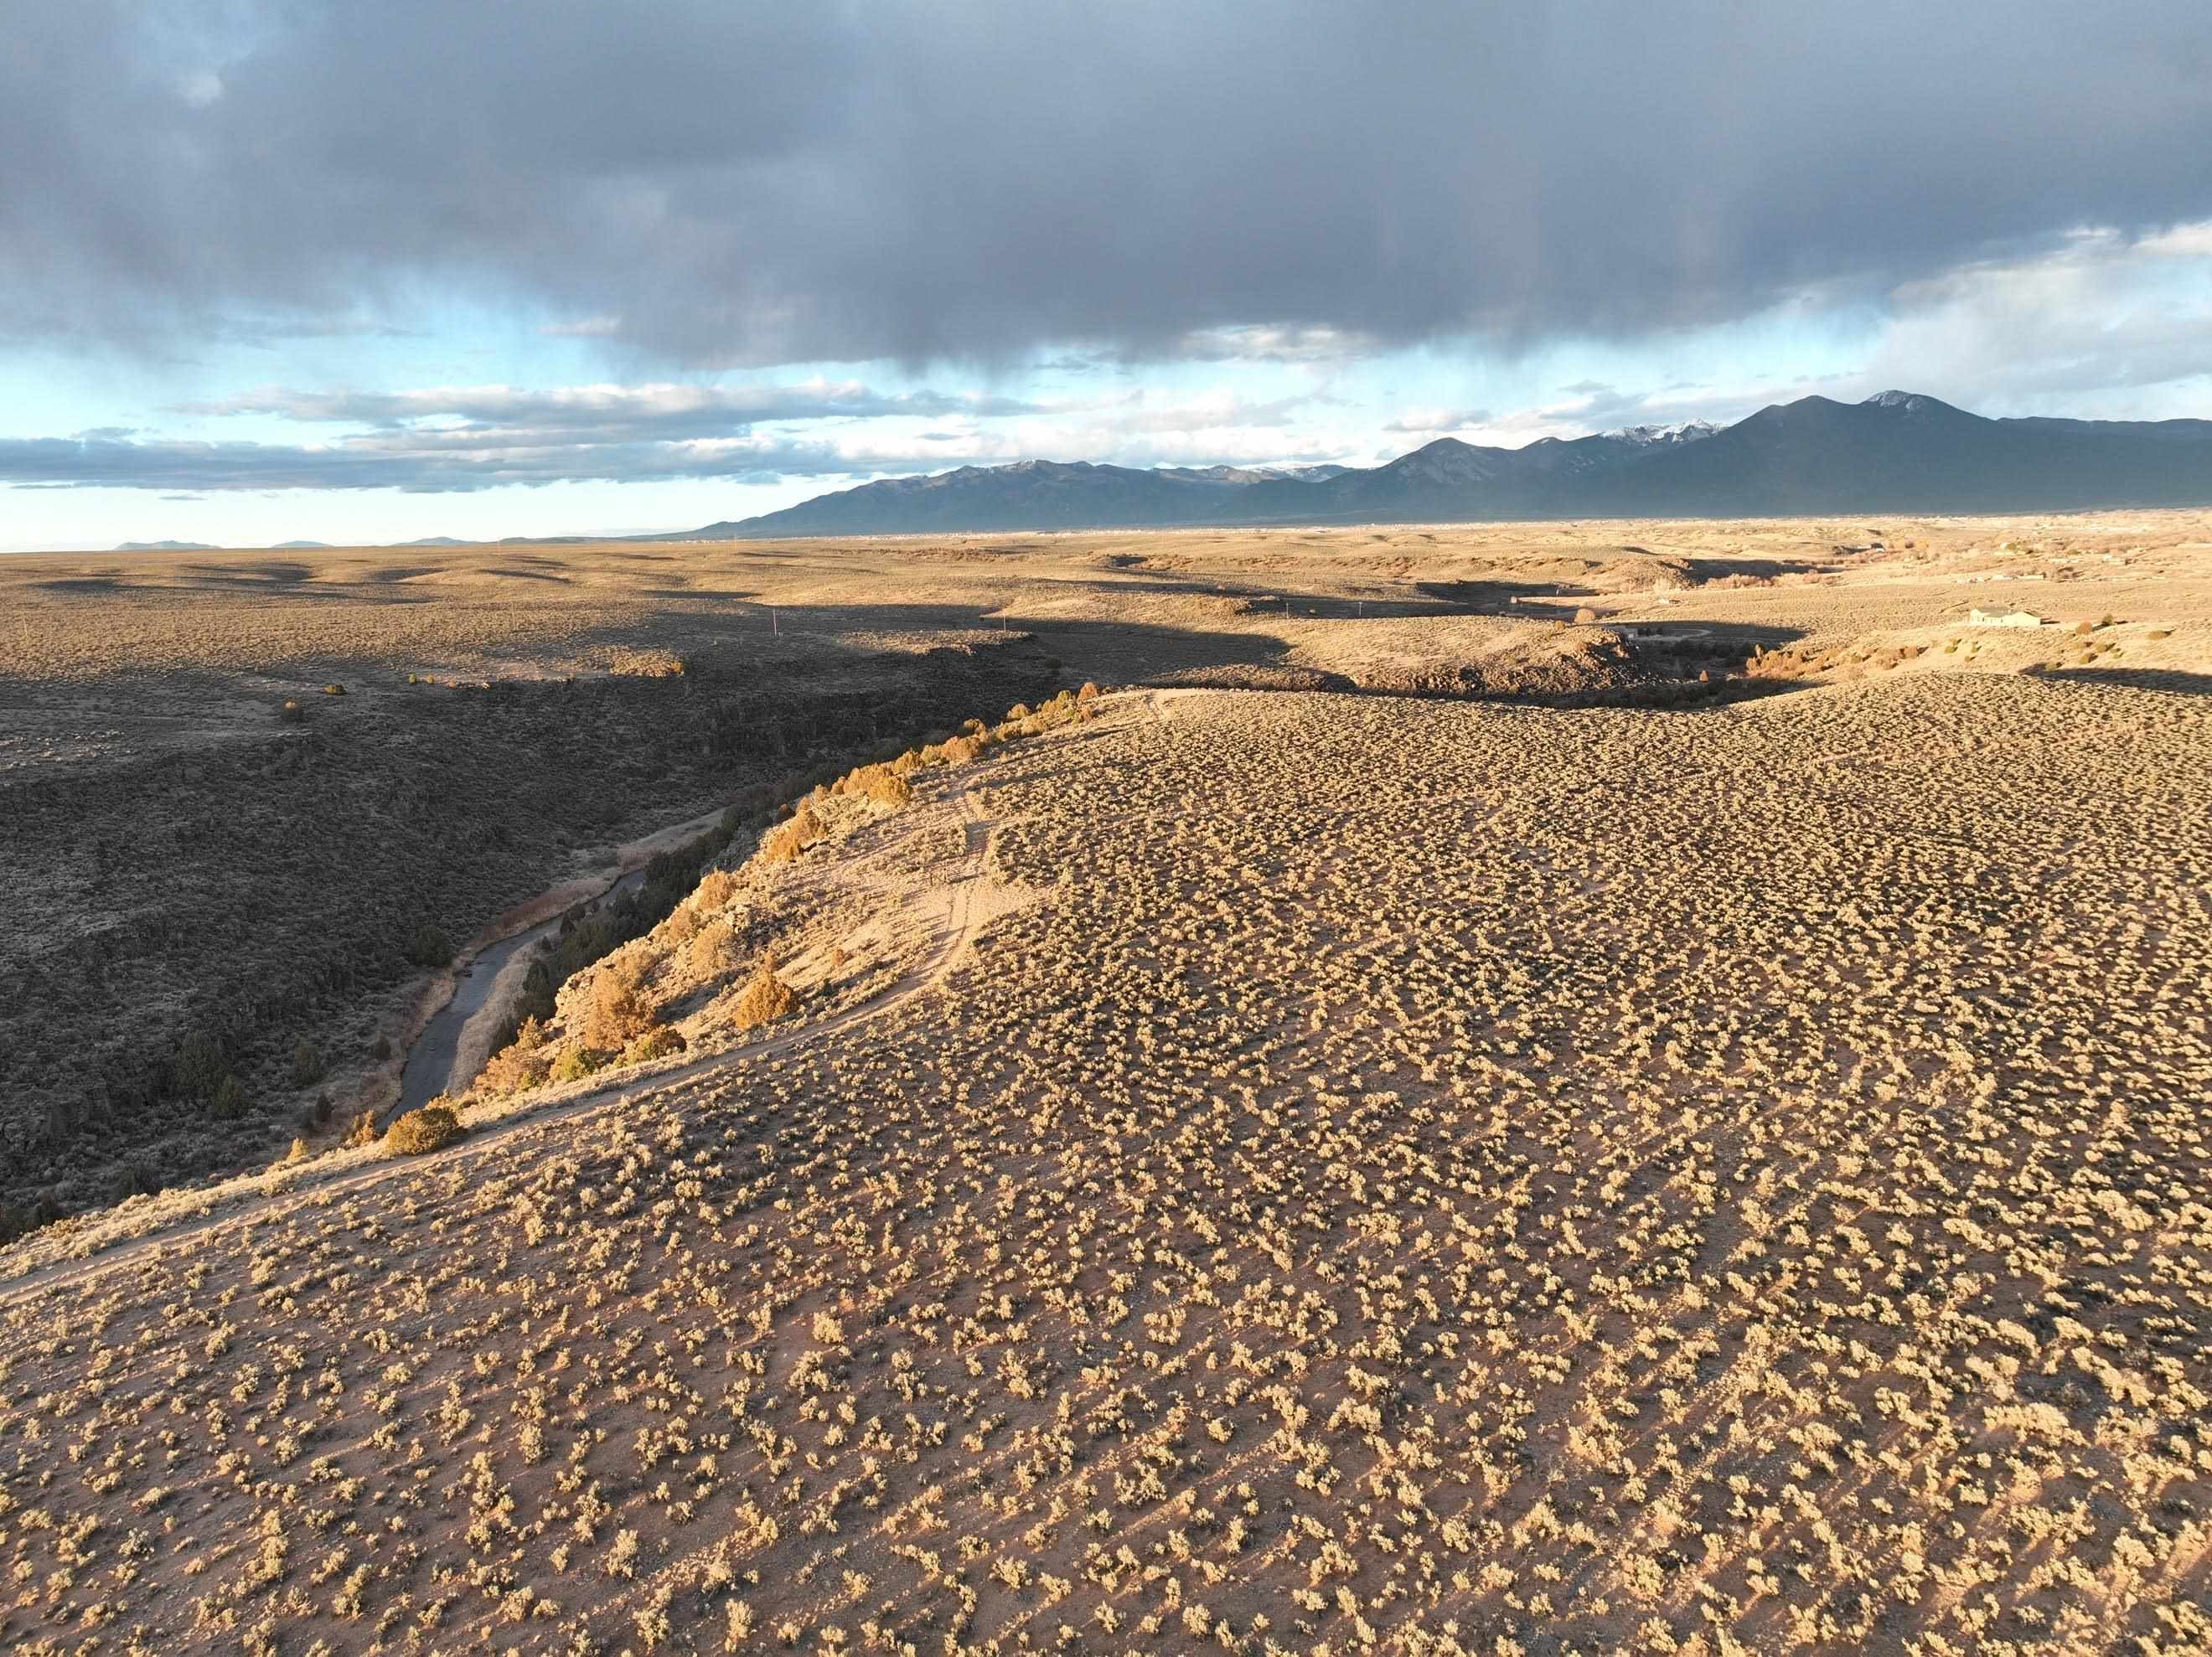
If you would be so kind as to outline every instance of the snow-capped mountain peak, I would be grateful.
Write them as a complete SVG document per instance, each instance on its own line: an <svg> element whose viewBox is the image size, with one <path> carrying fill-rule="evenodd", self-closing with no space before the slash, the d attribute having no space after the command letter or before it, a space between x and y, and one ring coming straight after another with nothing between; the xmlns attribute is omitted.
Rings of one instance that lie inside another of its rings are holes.
<svg viewBox="0 0 2212 1657"><path fill-rule="evenodd" d="M1645 446L1695 442L1713 434L1721 428L1709 422L1695 419L1668 425L1641 424L1604 432L1605 436Z"/></svg>

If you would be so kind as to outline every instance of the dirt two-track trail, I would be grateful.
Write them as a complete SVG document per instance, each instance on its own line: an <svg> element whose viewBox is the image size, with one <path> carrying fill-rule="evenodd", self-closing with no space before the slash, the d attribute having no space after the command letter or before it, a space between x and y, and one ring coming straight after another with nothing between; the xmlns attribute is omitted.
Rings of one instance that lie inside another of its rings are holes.
<svg viewBox="0 0 2212 1657"><path fill-rule="evenodd" d="M964 844L959 867L951 879L924 899L935 913L922 916L933 932L927 957L873 999L822 1020L744 1042L647 1077L615 1083L483 1125L453 1145L426 1156L392 1156L319 1179L309 1174L279 1192L228 1200L236 1204L222 1211L195 1217L78 1259L55 1261L0 1284L0 1305L83 1284L110 1272L165 1256L223 1229L252 1223L311 1203L326 1203L435 1166L481 1160L520 1132L557 1126L672 1088L738 1062L775 1058L872 1021L940 986L972 947L984 916L976 899L988 875L992 822L982 816L964 775L954 773L948 801L962 820Z"/></svg>

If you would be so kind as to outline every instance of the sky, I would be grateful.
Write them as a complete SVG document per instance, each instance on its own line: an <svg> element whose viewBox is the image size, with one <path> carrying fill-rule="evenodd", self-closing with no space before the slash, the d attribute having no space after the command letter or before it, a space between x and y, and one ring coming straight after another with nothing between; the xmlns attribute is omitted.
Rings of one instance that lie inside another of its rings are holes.
<svg viewBox="0 0 2212 1657"><path fill-rule="evenodd" d="M1636 424L1735 419L1771 402L1906 388L1989 414L2142 419L2212 416L2212 9L2196 0L2088 6L2039 0L1680 0L1667 4L1281 0L1067 7L945 0L814 0L792 6L446 0L15 0L0 55L0 549L90 549L163 537L235 545L655 531L742 517L880 476L1039 457L1134 464L1376 463L1440 436L1508 445Z"/></svg>

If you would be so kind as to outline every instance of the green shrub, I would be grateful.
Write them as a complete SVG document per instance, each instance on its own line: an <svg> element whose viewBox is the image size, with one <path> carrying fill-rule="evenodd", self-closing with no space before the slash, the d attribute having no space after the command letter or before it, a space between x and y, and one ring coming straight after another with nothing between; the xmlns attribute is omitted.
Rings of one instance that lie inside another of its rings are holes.
<svg viewBox="0 0 2212 1657"><path fill-rule="evenodd" d="M183 1097L210 1101L225 1081L231 1079L228 1058L219 1041L204 1032L195 1031L186 1035L172 1063L173 1092Z"/></svg>
<svg viewBox="0 0 2212 1657"><path fill-rule="evenodd" d="M664 1026L653 1029L637 1038L623 1049L617 1062L623 1065L635 1065L684 1052L688 1045L684 1037L674 1029Z"/></svg>
<svg viewBox="0 0 2212 1657"><path fill-rule="evenodd" d="M307 1087L322 1079L327 1068L324 1056L313 1041L303 1037L295 1043L291 1058L291 1076L295 1086Z"/></svg>
<svg viewBox="0 0 2212 1657"><path fill-rule="evenodd" d="M249 1101L242 1087L234 1076L226 1075L209 1096L210 1111L217 1120L237 1120L246 1113Z"/></svg>
<svg viewBox="0 0 2212 1657"><path fill-rule="evenodd" d="M567 1051L551 1068L548 1079L557 1083L576 1081L589 1076L600 1067L599 1060L586 1049L580 1047Z"/></svg>
<svg viewBox="0 0 2212 1657"><path fill-rule="evenodd" d="M532 962L526 973L521 993L517 1003L518 1010L525 1013L525 1023L533 1017L540 1020L550 1019L556 1011L557 986L549 959L542 957Z"/></svg>
<svg viewBox="0 0 2212 1657"><path fill-rule="evenodd" d="M302 724L306 718L304 707L297 701L287 699L276 711L276 716L281 722L288 724Z"/></svg>
<svg viewBox="0 0 2212 1657"><path fill-rule="evenodd" d="M413 965L427 968L441 968L450 964L456 951L447 935L433 924L424 923L417 927L410 938L406 950L406 957Z"/></svg>
<svg viewBox="0 0 2212 1657"><path fill-rule="evenodd" d="M447 1106L431 1104L398 1117L383 1136L386 1147L398 1155L419 1155L436 1150L462 1138L465 1132L455 1113Z"/></svg>

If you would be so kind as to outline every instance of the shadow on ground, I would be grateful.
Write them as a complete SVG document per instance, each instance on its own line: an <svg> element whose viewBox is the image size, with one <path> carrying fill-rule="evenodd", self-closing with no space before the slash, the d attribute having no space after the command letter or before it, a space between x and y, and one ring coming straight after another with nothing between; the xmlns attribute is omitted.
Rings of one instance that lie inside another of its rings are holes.
<svg viewBox="0 0 2212 1657"><path fill-rule="evenodd" d="M2029 676L2048 681L2106 685L2196 696L2212 695L2212 675L2180 670L2045 666L2029 670Z"/></svg>

